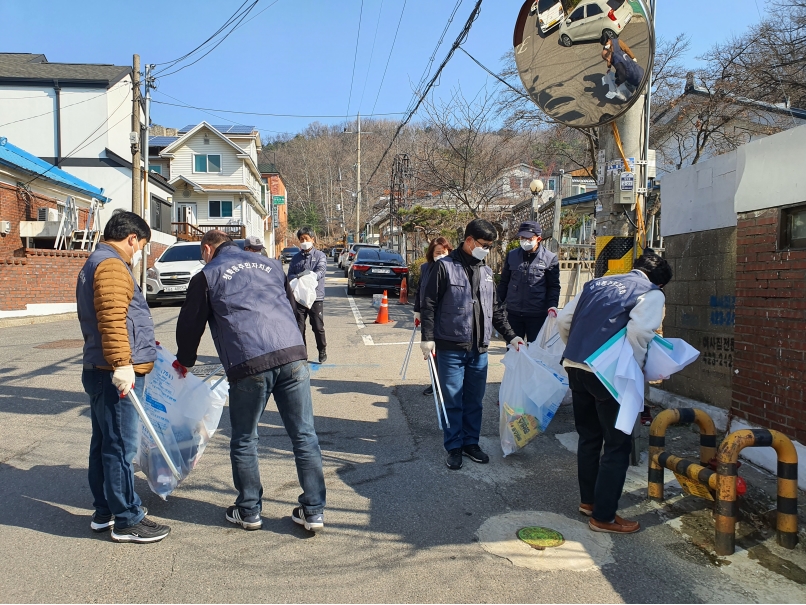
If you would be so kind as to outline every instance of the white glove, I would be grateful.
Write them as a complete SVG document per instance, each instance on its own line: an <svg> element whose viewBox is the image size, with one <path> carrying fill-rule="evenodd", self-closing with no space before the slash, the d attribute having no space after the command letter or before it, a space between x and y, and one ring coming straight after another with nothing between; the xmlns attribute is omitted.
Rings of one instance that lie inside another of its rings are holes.
<svg viewBox="0 0 806 605"><path fill-rule="evenodd" d="M525 341L519 336L517 336L510 341L510 345L514 346L517 351L519 351L519 347L522 345L526 345Z"/></svg>
<svg viewBox="0 0 806 605"><path fill-rule="evenodd" d="M135 374L132 364L115 368L112 377L112 382L121 394L122 396L126 396L134 385L135 379Z"/></svg>
<svg viewBox="0 0 806 605"><path fill-rule="evenodd" d="M550 317L556 318L558 315L558 310L556 307L552 307L548 309L547 315Z"/></svg>
<svg viewBox="0 0 806 605"><path fill-rule="evenodd" d="M424 359L428 359L429 355L432 355L435 349L435 341L422 341L420 344L420 348L424 355Z"/></svg>

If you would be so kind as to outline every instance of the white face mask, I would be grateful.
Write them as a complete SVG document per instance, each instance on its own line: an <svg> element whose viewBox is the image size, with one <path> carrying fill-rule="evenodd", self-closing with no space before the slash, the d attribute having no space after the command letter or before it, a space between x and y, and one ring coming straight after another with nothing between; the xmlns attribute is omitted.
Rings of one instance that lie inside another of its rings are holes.
<svg viewBox="0 0 806 605"><path fill-rule="evenodd" d="M313 246L313 242L307 241L299 243L302 250L310 250Z"/></svg>
<svg viewBox="0 0 806 605"><path fill-rule="evenodd" d="M142 251L143 250L139 249L137 251L133 253L131 261L131 266L133 267L139 264L142 259Z"/></svg>
<svg viewBox="0 0 806 605"><path fill-rule="evenodd" d="M473 257L479 260L484 260L490 251L481 247L477 247L473 249L472 254Z"/></svg>
<svg viewBox="0 0 806 605"><path fill-rule="evenodd" d="M439 261L439 260L448 256L448 255L449 254L445 253L440 255L435 255L434 258L435 261Z"/></svg>
<svg viewBox="0 0 806 605"><path fill-rule="evenodd" d="M525 251L529 251L533 250L536 246L536 242L532 240L522 240L524 239L520 240L520 245Z"/></svg>

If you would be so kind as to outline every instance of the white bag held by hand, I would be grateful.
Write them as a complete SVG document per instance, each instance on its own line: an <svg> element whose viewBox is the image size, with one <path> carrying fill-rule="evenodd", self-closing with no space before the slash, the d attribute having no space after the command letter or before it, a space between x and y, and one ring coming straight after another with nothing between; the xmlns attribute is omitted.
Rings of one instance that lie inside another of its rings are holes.
<svg viewBox="0 0 806 605"><path fill-rule="evenodd" d="M506 354L502 362L506 369L499 392L500 410L499 431L503 453L505 457L523 447L547 428L568 389L567 376L559 374L530 356L522 346L519 351L512 347Z"/></svg>
<svg viewBox="0 0 806 605"><path fill-rule="evenodd" d="M682 339L674 338L663 338L656 335L650 343L644 369L644 373L647 381L666 380L673 374L681 370L696 360L701 353Z"/></svg>
<svg viewBox="0 0 806 605"><path fill-rule="evenodd" d="M143 426L135 462L146 475L151 490L164 500L190 472L198 463L207 444L217 430L220 418L228 397L228 384L226 380L213 378L211 384L190 373L181 379L172 367L175 357L158 344L157 349L158 356L153 370L146 378L144 409L176 468L180 471L181 479L176 479L148 431Z"/></svg>
<svg viewBox="0 0 806 605"><path fill-rule="evenodd" d="M290 283L296 301L310 309L316 300L316 290L318 283L318 279L314 273L309 273L297 278L292 279Z"/></svg>

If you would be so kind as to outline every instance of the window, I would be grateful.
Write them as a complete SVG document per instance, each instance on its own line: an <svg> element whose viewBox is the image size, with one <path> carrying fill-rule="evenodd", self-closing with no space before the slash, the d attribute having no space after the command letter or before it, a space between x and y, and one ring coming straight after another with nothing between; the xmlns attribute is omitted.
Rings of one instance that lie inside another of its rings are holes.
<svg viewBox="0 0 806 605"><path fill-rule="evenodd" d="M233 215L233 201L209 201L209 212L208 216L211 218L231 218Z"/></svg>
<svg viewBox="0 0 806 605"><path fill-rule="evenodd" d="M587 7L587 17L589 18L603 13L602 9L596 4L588 4Z"/></svg>
<svg viewBox="0 0 806 605"><path fill-rule="evenodd" d="M162 175L162 167L159 165L149 165L149 171L158 174Z"/></svg>
<svg viewBox="0 0 806 605"><path fill-rule="evenodd" d="M781 226L782 230L781 239L781 249L794 248L806 248L806 205L801 205L795 207L783 209L781 215Z"/></svg>
<svg viewBox="0 0 806 605"><path fill-rule="evenodd" d="M172 209L170 204L152 195L150 200L150 209L151 221L150 226L160 232L167 233L171 233L171 219Z"/></svg>
<svg viewBox="0 0 806 605"><path fill-rule="evenodd" d="M199 173L221 173L221 156L217 154L216 155L208 154L196 154L194 157L194 172Z"/></svg>
<svg viewBox="0 0 806 605"><path fill-rule="evenodd" d="M573 12L570 18L573 21L571 22L580 20L584 18L584 13L585 7L583 6L584 7L580 7Z"/></svg>

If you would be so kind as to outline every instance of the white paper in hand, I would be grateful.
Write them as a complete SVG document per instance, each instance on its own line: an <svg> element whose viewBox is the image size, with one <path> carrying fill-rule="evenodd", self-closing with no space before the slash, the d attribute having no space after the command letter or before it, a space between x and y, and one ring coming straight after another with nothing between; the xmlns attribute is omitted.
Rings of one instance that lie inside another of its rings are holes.
<svg viewBox="0 0 806 605"><path fill-rule="evenodd" d="M670 338L666 339L656 335L650 343L644 370L647 381L667 380L672 374L680 371L697 359L700 352L683 340L676 338Z"/></svg>

